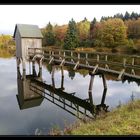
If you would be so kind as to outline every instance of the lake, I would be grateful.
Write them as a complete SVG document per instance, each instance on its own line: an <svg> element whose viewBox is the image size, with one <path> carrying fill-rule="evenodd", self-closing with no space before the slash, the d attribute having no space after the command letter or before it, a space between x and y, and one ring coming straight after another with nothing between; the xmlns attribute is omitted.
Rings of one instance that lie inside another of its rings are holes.
<svg viewBox="0 0 140 140"><path fill-rule="evenodd" d="M76 115L71 114L72 110L67 111L62 107L58 106L57 104L61 105L60 104L62 100L57 100L59 102L56 104L50 101L55 99L50 96L49 95L47 100L47 94L42 94L43 99L36 96L39 100L33 105L32 100L26 100L27 105L25 105L25 102L18 100L19 94L24 94L26 91L26 87L23 93L20 91L24 89L23 86L19 87L18 86L23 84L28 85L25 81L29 79L24 79L18 75L17 70L16 62L15 58L0 58L0 76L1 74L0 83L0 135L34 135L39 129L43 135L47 135L51 128L55 128L58 127L62 129L67 125L74 123L78 119ZM48 66L45 63L43 66L41 80L48 85L56 84L55 85L59 92L58 88L62 89L62 85L63 83L63 89L64 90L60 91L60 95L62 91L67 93L71 95L73 93L76 98L75 101L81 100L85 100L89 98L88 89L91 76L87 73L89 72L83 70L74 72L75 71L69 71L67 67L64 67L63 71L64 73L64 77L62 77L61 71L59 67L54 68L54 77L52 82L52 67ZM107 80L107 90L106 94L105 103L109 107L108 110L111 110L121 104L124 104L131 100L131 96L133 95L134 99L140 98L140 91L139 84L135 82L126 80L127 81L116 81L113 76L105 75ZM101 103L102 96L103 92L103 87L102 78L97 74L94 78L93 88L92 92L93 104L97 105ZM29 65L26 65L27 69L26 74L29 75L30 73ZM36 70L38 73L38 67L36 63ZM58 96L59 94L54 95L57 99L56 95ZM69 95L65 97L68 99ZM50 90L53 90L52 86ZM47 92L47 90L42 89ZM62 78L64 81L62 82Z"/></svg>

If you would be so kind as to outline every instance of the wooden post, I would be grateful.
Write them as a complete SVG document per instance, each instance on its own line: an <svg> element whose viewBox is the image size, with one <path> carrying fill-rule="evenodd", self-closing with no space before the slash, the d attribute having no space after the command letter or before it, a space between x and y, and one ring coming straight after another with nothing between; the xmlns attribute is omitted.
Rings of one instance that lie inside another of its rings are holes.
<svg viewBox="0 0 140 140"><path fill-rule="evenodd" d="M26 64L25 59L22 59L22 65L23 71L26 71Z"/></svg>
<svg viewBox="0 0 140 140"><path fill-rule="evenodd" d="M61 89L64 90L64 71L62 66L61 69Z"/></svg>
<svg viewBox="0 0 140 140"><path fill-rule="evenodd" d="M71 50L71 62L73 62L73 52Z"/></svg>
<svg viewBox="0 0 140 140"><path fill-rule="evenodd" d="M107 63L108 59L108 55L105 55L105 60Z"/></svg>
<svg viewBox="0 0 140 140"><path fill-rule="evenodd" d="M131 72L134 76L135 74L135 72L133 68L132 67ZM135 61L133 57L132 60L132 66L134 66Z"/></svg>
<svg viewBox="0 0 140 140"><path fill-rule="evenodd" d="M59 59L62 60L61 53L59 50Z"/></svg>
<svg viewBox="0 0 140 140"><path fill-rule="evenodd" d="M32 72L34 76L38 75L36 74L35 65L35 61L33 59L32 64Z"/></svg>
<svg viewBox="0 0 140 140"><path fill-rule="evenodd" d="M63 99L64 107L65 110L65 99Z"/></svg>
<svg viewBox="0 0 140 140"><path fill-rule="evenodd" d="M61 67L64 63L66 61L64 60L66 59L63 59L60 64Z"/></svg>
<svg viewBox="0 0 140 140"><path fill-rule="evenodd" d="M119 75L117 80L121 80L123 75L125 71L125 69L122 69L122 70Z"/></svg>
<svg viewBox="0 0 140 140"><path fill-rule="evenodd" d="M51 51L49 51L49 57L51 60L52 55Z"/></svg>
<svg viewBox="0 0 140 140"><path fill-rule="evenodd" d="M123 67L125 67L126 63L126 58L123 58Z"/></svg>
<svg viewBox="0 0 140 140"><path fill-rule="evenodd" d="M86 53L86 65L89 65L88 60L88 53Z"/></svg>
<svg viewBox="0 0 140 140"><path fill-rule="evenodd" d="M77 107L77 115L79 118L79 106L77 105L76 109Z"/></svg>
<svg viewBox="0 0 140 140"><path fill-rule="evenodd" d="M97 62L99 62L99 54L97 54Z"/></svg>
<svg viewBox="0 0 140 140"><path fill-rule="evenodd" d="M91 75L89 86L89 91L88 89L89 96L89 100L91 105L93 105L92 90L93 88L94 75Z"/></svg>
<svg viewBox="0 0 140 140"><path fill-rule="evenodd" d="M80 53L78 53L78 60L80 60Z"/></svg>
<svg viewBox="0 0 140 140"><path fill-rule="evenodd" d="M104 105L105 104L105 100L107 91L107 88L103 90L102 100L101 101L101 105Z"/></svg>
<svg viewBox="0 0 140 140"><path fill-rule="evenodd" d="M42 75L42 67L39 67L39 70L38 77L40 77L41 79Z"/></svg>
<svg viewBox="0 0 140 140"><path fill-rule="evenodd" d="M107 89L107 85L105 76L106 75L102 74L102 77L104 89Z"/></svg>
<svg viewBox="0 0 140 140"><path fill-rule="evenodd" d="M94 73L96 72L98 68L98 64L96 64L95 68L93 70L92 74L96 74Z"/></svg>
<svg viewBox="0 0 140 140"><path fill-rule="evenodd" d="M132 65L134 65L135 61L134 57L133 59L132 57Z"/></svg>
<svg viewBox="0 0 140 140"><path fill-rule="evenodd" d="M30 60L29 61L29 73L31 76L31 71Z"/></svg>
<svg viewBox="0 0 140 140"><path fill-rule="evenodd" d="M17 64L17 68L20 68L20 62L21 64L20 59L20 58L17 57L16 60Z"/></svg>
<svg viewBox="0 0 140 140"><path fill-rule="evenodd" d="M76 70L78 65L79 65L79 61L78 60L73 69L74 70Z"/></svg>
<svg viewBox="0 0 140 140"><path fill-rule="evenodd" d="M51 57L49 63L50 65L54 59L54 57Z"/></svg>
<svg viewBox="0 0 140 140"><path fill-rule="evenodd" d="M106 63L108 62L108 55L105 55L105 59ZM105 68L108 69L109 69L109 67L107 63L106 65L105 63Z"/></svg>
<svg viewBox="0 0 140 140"><path fill-rule="evenodd" d="M65 57L65 50L63 53L64 59Z"/></svg>
<svg viewBox="0 0 140 140"><path fill-rule="evenodd" d="M23 80L26 80L26 72L27 71L23 70L23 75L22 73Z"/></svg>
<svg viewBox="0 0 140 140"><path fill-rule="evenodd" d="M52 85L55 89L55 85L54 76L55 70L55 66L52 66Z"/></svg>

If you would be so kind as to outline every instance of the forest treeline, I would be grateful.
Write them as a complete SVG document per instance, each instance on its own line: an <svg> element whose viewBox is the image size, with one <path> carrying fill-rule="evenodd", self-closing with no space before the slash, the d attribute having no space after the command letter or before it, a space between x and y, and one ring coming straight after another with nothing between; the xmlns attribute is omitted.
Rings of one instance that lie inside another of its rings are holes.
<svg viewBox="0 0 140 140"><path fill-rule="evenodd" d="M6 35L2 34L1 36L0 34L0 57L7 57L5 58L9 57L13 57L11 56L15 55L15 43L11 35Z"/></svg>
<svg viewBox="0 0 140 140"><path fill-rule="evenodd" d="M133 12L130 15L127 11L124 15L122 14L117 14L112 17L101 17L101 21L97 21L95 17L94 17L92 21L90 21L85 17L82 21L78 22L77 22L73 19L70 20L68 24L60 26L56 25L52 25L50 22L43 28L41 30L44 37L43 40L43 46L56 46L60 47L64 49L73 49L81 47L85 48L88 47L94 48L95 47L102 48L104 47L114 49L119 47L120 48L126 48L131 50L136 51L140 50L140 14Z"/></svg>
<svg viewBox="0 0 140 140"><path fill-rule="evenodd" d="M0 48L8 48L16 46L15 45L15 43L11 35L6 35L2 34L1 36L0 34Z"/></svg>

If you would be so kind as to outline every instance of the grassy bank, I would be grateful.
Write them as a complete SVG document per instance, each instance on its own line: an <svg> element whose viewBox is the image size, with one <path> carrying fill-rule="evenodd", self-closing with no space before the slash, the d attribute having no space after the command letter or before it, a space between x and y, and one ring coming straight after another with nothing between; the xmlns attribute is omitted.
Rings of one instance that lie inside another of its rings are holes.
<svg viewBox="0 0 140 140"><path fill-rule="evenodd" d="M65 131L60 133L60 131L59 130L55 130L50 133L52 135L62 135L60 134L69 135L139 135L140 133L140 100L138 100L129 103L113 110L112 111L99 116L96 120L88 121L84 122L78 121L72 125L71 126L67 126L64 130Z"/></svg>
<svg viewBox="0 0 140 140"><path fill-rule="evenodd" d="M73 126L73 128L67 132L67 130L66 129L65 134L78 135L139 135L140 133L140 100L137 100L122 106L104 115L99 117L96 121L92 121L85 123L81 122L76 126L78 127Z"/></svg>

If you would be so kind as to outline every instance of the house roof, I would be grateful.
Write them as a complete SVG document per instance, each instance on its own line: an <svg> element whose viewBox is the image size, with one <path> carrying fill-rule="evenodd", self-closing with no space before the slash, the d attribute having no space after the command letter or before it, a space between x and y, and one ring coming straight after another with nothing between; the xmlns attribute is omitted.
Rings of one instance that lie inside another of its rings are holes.
<svg viewBox="0 0 140 140"><path fill-rule="evenodd" d="M36 25L21 24L16 24L14 32L13 38L15 38L16 30L18 30L20 34L21 38L43 38L43 36L38 26Z"/></svg>

